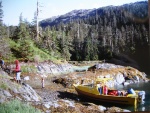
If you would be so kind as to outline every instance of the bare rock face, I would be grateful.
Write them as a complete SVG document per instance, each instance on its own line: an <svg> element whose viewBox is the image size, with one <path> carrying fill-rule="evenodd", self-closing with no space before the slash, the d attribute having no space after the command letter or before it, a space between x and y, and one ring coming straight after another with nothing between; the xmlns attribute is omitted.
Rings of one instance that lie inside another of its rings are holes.
<svg viewBox="0 0 150 113"><path fill-rule="evenodd" d="M12 79L12 78L7 75L1 75L0 78L0 103L2 103L8 100L10 100L15 98L19 98L20 100L29 101L40 101L41 99L40 95L39 97L38 95L33 89L32 87L26 84L18 84L14 81L9 80Z"/></svg>
<svg viewBox="0 0 150 113"><path fill-rule="evenodd" d="M6 101L4 100L11 98L13 96L6 90L4 90L0 89L0 103L2 103Z"/></svg>
<svg viewBox="0 0 150 113"><path fill-rule="evenodd" d="M45 74L43 73L48 74L55 74L55 75L64 73L73 72L72 65L67 63L58 64L52 63L40 63L40 64L36 66L38 70L37 71L38 73L42 73Z"/></svg>
<svg viewBox="0 0 150 113"><path fill-rule="evenodd" d="M19 89L20 96L25 100L28 101L40 101L41 99L38 95L33 89L32 87L27 84L25 84L20 88Z"/></svg>

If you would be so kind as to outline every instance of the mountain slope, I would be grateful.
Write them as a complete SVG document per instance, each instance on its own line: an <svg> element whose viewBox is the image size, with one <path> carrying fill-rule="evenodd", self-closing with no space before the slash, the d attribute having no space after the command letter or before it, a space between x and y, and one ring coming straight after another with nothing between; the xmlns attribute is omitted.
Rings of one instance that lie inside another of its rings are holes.
<svg viewBox="0 0 150 113"><path fill-rule="evenodd" d="M63 15L57 16L43 20L40 23L40 24L42 27L57 25L61 23L66 23L79 19L85 19L95 16L95 17L102 16L106 16L106 13L109 12L116 12L117 15L117 12L124 12L124 15L122 15L123 17L128 18L132 17L132 19L134 15L134 18L146 19L148 16L148 1L141 1L143 2L138 2L127 4L126 4L119 6L113 6L101 7L97 9L90 9L78 10L74 10ZM117 18L120 18L118 14ZM112 16L116 14L111 14Z"/></svg>

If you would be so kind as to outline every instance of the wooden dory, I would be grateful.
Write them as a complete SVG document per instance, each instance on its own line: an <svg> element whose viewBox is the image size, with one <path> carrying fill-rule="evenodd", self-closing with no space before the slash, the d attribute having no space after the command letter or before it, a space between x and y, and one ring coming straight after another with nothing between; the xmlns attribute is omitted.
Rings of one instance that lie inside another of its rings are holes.
<svg viewBox="0 0 150 113"><path fill-rule="evenodd" d="M78 84L74 84L75 89L79 95L92 99L97 101L106 102L112 103L123 104L133 105L136 106L139 98L139 100L142 99L138 96L138 92L140 91L135 91L136 93L135 95L131 94L129 94L126 96L120 96L108 95L100 94L98 90L98 87L96 85L92 84L86 85Z"/></svg>

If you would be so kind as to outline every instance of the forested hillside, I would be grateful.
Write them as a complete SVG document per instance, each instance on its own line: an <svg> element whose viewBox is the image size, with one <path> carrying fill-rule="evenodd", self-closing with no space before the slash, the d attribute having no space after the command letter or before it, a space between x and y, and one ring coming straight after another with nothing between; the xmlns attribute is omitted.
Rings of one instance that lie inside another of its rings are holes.
<svg viewBox="0 0 150 113"><path fill-rule="evenodd" d="M1 23L0 30L1 28L1 38L0 40L6 43L1 42L0 50L1 56L5 57L5 53L9 53L9 56L29 59L33 60L36 57L41 57L45 54L43 59L49 59L49 56L60 59L60 58L68 60L79 60L77 61L86 60L93 60L108 59L119 53L130 51L130 52L134 52L137 46L144 46L148 45L148 1L143 2L138 2L129 4L125 4L121 6L112 6L102 7L97 9L75 10L64 15L44 20L40 22L40 28L39 37L37 40L36 33L36 16L32 23L27 22L20 14L20 24L17 26L7 26ZM2 1L0 8L3 13L2 6ZM8 52L3 51L6 47ZM0 13L1 21L2 19L2 13ZM6 45L5 48L2 44Z"/></svg>
<svg viewBox="0 0 150 113"><path fill-rule="evenodd" d="M71 40L69 44L72 44L73 50L70 48L72 56L71 59L76 60L93 60L102 59L105 57L111 57L114 52L117 53L124 51L133 51L134 53L136 46L140 46L147 45L148 41L148 2L144 1L146 2L138 2L130 4L126 4L121 6L112 6L104 7L96 9L88 10L75 10L64 15L57 17L44 20L41 22L41 26L45 27L50 26L58 31L67 33L66 34L65 38L64 36L65 43L69 43L69 39Z"/></svg>

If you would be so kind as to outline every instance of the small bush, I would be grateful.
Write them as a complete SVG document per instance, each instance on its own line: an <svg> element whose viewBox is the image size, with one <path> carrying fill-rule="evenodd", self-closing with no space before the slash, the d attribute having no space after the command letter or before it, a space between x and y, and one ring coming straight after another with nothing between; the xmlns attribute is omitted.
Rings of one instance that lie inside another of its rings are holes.
<svg viewBox="0 0 150 113"><path fill-rule="evenodd" d="M35 73L37 69L36 68L35 66L31 65L32 66L26 65L28 66L21 66L21 68L22 72L27 73L32 73L30 72Z"/></svg>
<svg viewBox="0 0 150 113"><path fill-rule="evenodd" d="M28 104L26 104L18 100L14 100L1 104L0 105L0 113L41 113L41 111L35 108Z"/></svg>
<svg viewBox="0 0 150 113"><path fill-rule="evenodd" d="M7 84L3 83L0 84L0 88L1 88L5 90L9 88L9 86Z"/></svg>

